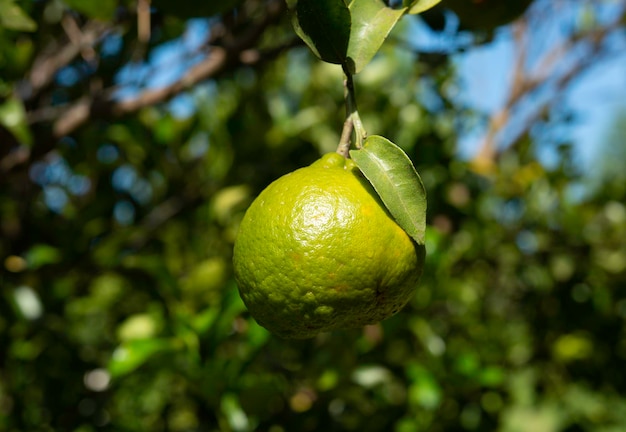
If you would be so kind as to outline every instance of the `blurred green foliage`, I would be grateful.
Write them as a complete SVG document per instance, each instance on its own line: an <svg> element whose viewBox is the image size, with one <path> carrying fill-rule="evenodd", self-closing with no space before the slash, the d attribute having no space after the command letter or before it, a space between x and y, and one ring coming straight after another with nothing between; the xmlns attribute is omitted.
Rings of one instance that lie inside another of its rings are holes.
<svg viewBox="0 0 626 432"><path fill-rule="evenodd" d="M151 105L123 118L95 118L69 135L54 139L50 125L32 120L38 106L60 106L75 95L87 94L91 68L70 86L57 78L35 99L19 98L18 89L50 34L62 40L63 28L55 12L64 5L57 1L0 2L3 9L20 4L21 25L0 29L0 161L0 385L0 430L13 431L363 431L623 431L626 417L626 186L600 174L584 195L578 192L584 184L567 142L562 143L560 163L547 168L534 157L542 141L526 135L499 156L490 176L477 175L457 154L459 118L470 119L474 113L458 110L448 94L455 85L455 69L447 62L432 65L404 48L390 43L356 79L360 111L366 127L403 147L415 162L428 192L427 268L408 308L380 325L322 335L310 341L285 341L271 335L251 319L238 295L230 263L233 241L247 204L272 180L336 148L343 119L342 70L317 60L300 44L257 67L238 65L186 92L193 114L181 115L166 104ZM96 45L98 75L110 84L118 71L134 57L136 29L120 9L121 49L105 56L101 45ZM151 49L180 36L182 20L156 11ZM287 16L267 32L279 39L291 33ZM11 158L32 147L29 158L13 163ZM621 150L623 156L623 134L609 137ZM80 8L79 20L87 20L92 9ZM31 18L38 25L39 33L28 33ZM112 11L93 11L95 19ZM79 56L74 66L85 67Z"/></svg>

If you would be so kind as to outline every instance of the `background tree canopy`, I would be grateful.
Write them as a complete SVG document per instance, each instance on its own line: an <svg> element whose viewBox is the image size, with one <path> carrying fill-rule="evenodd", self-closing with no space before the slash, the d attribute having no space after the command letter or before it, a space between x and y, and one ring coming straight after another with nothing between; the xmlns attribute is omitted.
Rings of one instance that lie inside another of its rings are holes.
<svg viewBox="0 0 626 432"><path fill-rule="evenodd" d="M567 99L572 86L586 77L599 76L624 49L625 3L618 0L444 1L423 14L402 17L376 57L355 78L361 116L369 132L387 136L407 152L419 170L429 195L426 272L407 308L379 325L327 334L306 341L286 341L271 335L251 319L238 295L231 268L232 243L243 213L254 197L274 179L336 149L345 113L341 68L318 60L295 34L284 0L177 1L153 0L0 0L0 429L8 431L418 431L483 431L528 432L623 431L626 426L626 119L623 104L587 144L596 150L581 163L572 131L582 120ZM467 95L491 96L478 85L505 61L495 54L468 75L462 56L486 51L505 40L509 44L509 70L497 90L503 102L489 112L476 108ZM460 145L475 136L470 150Z"/></svg>

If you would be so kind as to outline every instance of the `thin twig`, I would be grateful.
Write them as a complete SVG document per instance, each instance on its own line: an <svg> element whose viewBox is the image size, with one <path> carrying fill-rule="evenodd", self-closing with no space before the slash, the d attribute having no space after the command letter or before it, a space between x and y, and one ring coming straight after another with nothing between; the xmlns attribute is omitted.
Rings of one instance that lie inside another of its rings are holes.
<svg viewBox="0 0 626 432"><path fill-rule="evenodd" d="M81 53L87 52L108 32L115 31L114 27L108 27L102 23L98 22L89 22L79 30L78 40L70 41L65 46L59 46L58 41L52 42L42 55L38 56L34 61L31 69L27 76L29 91L23 98L30 99L36 97L40 91L49 85L53 80L58 70L69 64Z"/></svg>
<svg viewBox="0 0 626 432"><path fill-rule="evenodd" d="M355 145L357 149L361 148L367 136L367 133L361 121L357 106L353 78L352 74L346 69L344 69L345 76L344 87L344 92L346 104L346 118L351 118L352 125L355 133Z"/></svg>
<svg viewBox="0 0 626 432"><path fill-rule="evenodd" d="M336 152L347 158L349 157L349 151L351 144L351 138L353 130L353 121L352 116L348 116L345 121L343 127L341 135L339 144L337 148Z"/></svg>
<svg viewBox="0 0 626 432"><path fill-rule="evenodd" d="M68 38L72 44L79 48L82 56L85 61L91 62L96 58L96 54L93 48L93 43L91 43L87 40L87 43L83 42L87 39L83 33L75 19L71 14L67 13L62 16L61 24Z"/></svg>
<svg viewBox="0 0 626 432"><path fill-rule="evenodd" d="M527 72L524 67L527 53L527 27L522 20L515 28L515 34L518 48L513 81L509 94L503 108L492 116L483 142L472 163L477 171L485 173L490 171L498 154L496 139L499 133L506 127L510 120L515 117L513 113L523 100L551 79L557 91L562 89L570 83L572 79L578 76L587 68L597 63L599 57L607 52L602 43L610 33L622 27L623 14L607 25L587 32L573 35L563 43L557 46L544 56L534 72ZM563 59L576 50L580 44L591 42L588 55L583 57L566 70L557 76L553 77L556 68L563 64ZM524 127L518 135L522 135L555 99L552 98L535 109L533 114L526 118Z"/></svg>
<svg viewBox="0 0 626 432"><path fill-rule="evenodd" d="M263 31L282 15L283 7L282 2L274 2L269 5L266 16L256 25L252 27L235 42L227 47L215 46L211 47L208 56L201 62L190 69L182 78L168 86L152 90L146 90L134 99L117 101L112 99L109 95L88 95L75 102L66 109L54 123L53 129L55 137L61 137L72 132L85 123L92 117L104 118L114 116L119 116L135 112L142 108L166 101L180 93L201 82L217 75L233 64L245 63L249 65L264 59L260 56L252 58L250 50L256 46Z"/></svg>
<svg viewBox="0 0 626 432"><path fill-rule="evenodd" d="M517 54L513 71L513 77L511 86L507 100L504 106L501 110L491 117L485 138L473 161L473 165L481 172L489 171L497 154L496 145L496 137L499 131L508 123L510 116L510 112L513 107L525 92L527 79L524 68L527 56L527 48L528 40L526 36L528 26L526 20L522 19L513 26L514 34L515 46L517 50Z"/></svg>
<svg viewBox="0 0 626 432"><path fill-rule="evenodd" d="M151 33L150 0L139 0L137 3L137 13L138 35L138 39L141 44L147 44L149 41Z"/></svg>

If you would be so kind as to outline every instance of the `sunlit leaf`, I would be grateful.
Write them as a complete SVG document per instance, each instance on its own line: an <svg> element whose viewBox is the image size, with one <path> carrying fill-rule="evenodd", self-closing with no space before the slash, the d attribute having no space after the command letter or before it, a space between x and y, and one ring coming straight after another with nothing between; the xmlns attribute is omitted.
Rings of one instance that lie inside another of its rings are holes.
<svg viewBox="0 0 626 432"><path fill-rule="evenodd" d="M230 393L223 396L221 402L221 410L225 413L227 421L231 428L231 430L240 431L251 430L248 417L241 407L238 396L234 394Z"/></svg>
<svg viewBox="0 0 626 432"><path fill-rule="evenodd" d="M350 33L350 39L348 47L348 66L352 73L358 73L367 65L378 51L390 32L398 21L404 14L407 9L393 9L388 7L380 0L353 0L349 7L352 20L352 25Z"/></svg>
<svg viewBox="0 0 626 432"><path fill-rule="evenodd" d="M570 362L575 360L584 359L592 355L593 353L593 343L585 333L572 333L560 336L553 344L553 355L559 360L565 362Z"/></svg>
<svg viewBox="0 0 626 432"><path fill-rule="evenodd" d="M173 339L160 339L139 339L126 342L116 348L108 365L108 369L112 377L117 377L125 375L135 370L150 359L151 357L160 352L172 350L179 346Z"/></svg>
<svg viewBox="0 0 626 432"><path fill-rule="evenodd" d="M122 341L127 341L152 338L156 334L158 325L154 317L149 314L143 313L132 315L119 325L117 329L117 336Z"/></svg>
<svg viewBox="0 0 626 432"><path fill-rule="evenodd" d="M404 151L384 137L374 135L367 138L362 149L350 151L350 155L355 161L359 168L370 182L391 214L397 222L418 244L423 245L426 225L426 193L422 182L411 161Z"/></svg>
<svg viewBox="0 0 626 432"><path fill-rule="evenodd" d="M22 101L16 98L10 98L0 105L0 125L3 125L7 129L23 144L30 146L32 143L32 136L28 124L26 116L26 112Z"/></svg>
<svg viewBox="0 0 626 432"><path fill-rule="evenodd" d="M27 13L11 0L0 1L0 26L11 30L32 32L37 29L37 25L35 21L31 19Z"/></svg>
<svg viewBox="0 0 626 432"><path fill-rule="evenodd" d="M415 363L409 366L407 373L408 377L412 383L408 389L408 400L411 405L418 406L427 410L434 409L441 403L442 395L442 391L436 377L429 371L425 368Z"/></svg>

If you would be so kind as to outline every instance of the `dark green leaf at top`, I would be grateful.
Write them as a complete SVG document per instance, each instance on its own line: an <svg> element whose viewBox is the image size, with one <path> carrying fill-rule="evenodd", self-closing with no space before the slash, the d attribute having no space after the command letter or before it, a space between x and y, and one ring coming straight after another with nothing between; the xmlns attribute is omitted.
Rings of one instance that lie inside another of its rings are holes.
<svg viewBox="0 0 626 432"><path fill-rule="evenodd" d="M418 14L430 9L442 1L440 0L405 0L404 2L405 6L409 7L408 14Z"/></svg>
<svg viewBox="0 0 626 432"><path fill-rule="evenodd" d="M72 9L90 18L94 19L109 20L113 19L118 2L115 0L102 0L97 2L93 1L75 0L65 0L64 3Z"/></svg>
<svg viewBox="0 0 626 432"><path fill-rule="evenodd" d="M239 5L244 0L231 0L209 1L204 1L200 2L192 0L173 1L169 0L151 0L151 5L155 7L162 12L182 19L186 19L202 17L211 17L231 10Z"/></svg>
<svg viewBox="0 0 626 432"><path fill-rule="evenodd" d="M347 57L347 52L350 35L351 22L350 11L343 0L298 0L295 4L293 19L293 24L296 32L318 57L324 61L337 64L344 64ZM294 7L293 0L287 4Z"/></svg>
<svg viewBox="0 0 626 432"><path fill-rule="evenodd" d="M424 245L425 239L427 201L426 200L426 192L420 177L409 158L403 150L385 138L374 135L367 138L362 148L358 150L351 150L350 155L364 175L368 179L395 220L419 245Z"/></svg>

